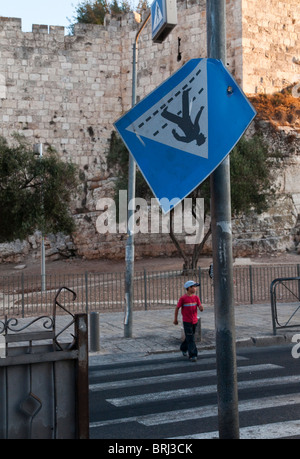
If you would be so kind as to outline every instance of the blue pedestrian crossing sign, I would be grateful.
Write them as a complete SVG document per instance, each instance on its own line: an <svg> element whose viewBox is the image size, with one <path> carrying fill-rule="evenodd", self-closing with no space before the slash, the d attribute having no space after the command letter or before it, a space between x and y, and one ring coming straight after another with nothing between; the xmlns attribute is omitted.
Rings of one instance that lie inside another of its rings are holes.
<svg viewBox="0 0 300 459"><path fill-rule="evenodd" d="M230 152L240 138L255 116L256 112L240 88L220 60L213 59L192 59L118 120L114 124L122 139L135 160L144 177L160 204L162 210L166 213L189 194L211 174Z"/></svg>

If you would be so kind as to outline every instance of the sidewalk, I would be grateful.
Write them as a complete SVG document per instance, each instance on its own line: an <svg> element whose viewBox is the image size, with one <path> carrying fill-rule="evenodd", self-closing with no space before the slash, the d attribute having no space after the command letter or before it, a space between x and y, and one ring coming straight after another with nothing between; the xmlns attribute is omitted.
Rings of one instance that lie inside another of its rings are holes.
<svg viewBox="0 0 300 459"><path fill-rule="evenodd" d="M124 338L124 313L99 313L100 333L100 349L96 352L90 352L90 361L94 362L93 356L108 356L112 358L126 354L147 355L155 353L172 352L178 351L181 341L181 325L173 326L174 308L160 310L142 311L133 311L132 338ZM278 330L276 336L273 336L271 308L270 304L260 304L256 305L247 305L235 306L235 326L237 346L261 346L289 344L293 335L300 332L300 326L293 328ZM201 316L202 340L196 344L199 350L215 348L215 337L214 306L207 306ZM297 307L297 303L278 305L278 315L283 323L289 319ZM295 318L293 323L300 322L300 318Z"/></svg>
<svg viewBox="0 0 300 459"><path fill-rule="evenodd" d="M91 364L122 360L129 360L135 358L144 358L149 355L167 353L178 353L182 337L182 324L175 326L173 323L175 306L167 309L140 311L133 311L132 319L132 338L124 338L124 312L100 313L96 316L99 318L100 340L99 350L95 351L90 345L89 360ZM237 346L267 346L291 344L291 337L300 332L300 319L299 314L291 319L290 324L299 324L298 326L277 331L277 335L273 335L271 308L270 304L235 305L235 322L236 342ZM197 340L197 346L199 351L215 349L215 327L214 306L207 306L202 313L198 312L201 318L201 341ZM290 318L299 306L298 302L278 304L278 317L281 324L285 324ZM70 315L57 315L57 332L65 328L70 322ZM74 332L72 326L59 338L67 342L72 341L69 335ZM4 356L4 337L0 334L0 358ZM33 318L18 319L18 329ZM42 326L40 320L31 327L38 329Z"/></svg>

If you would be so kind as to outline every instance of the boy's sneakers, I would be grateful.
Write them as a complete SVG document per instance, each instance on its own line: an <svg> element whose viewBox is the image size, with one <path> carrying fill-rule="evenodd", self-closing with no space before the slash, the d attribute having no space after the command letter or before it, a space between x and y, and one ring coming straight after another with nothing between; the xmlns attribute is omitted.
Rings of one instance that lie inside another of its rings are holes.
<svg viewBox="0 0 300 459"><path fill-rule="evenodd" d="M194 357L190 357L189 359L191 362L195 362L197 361L197 357L195 355ZM186 356L184 357L188 356L188 351L182 351L183 356Z"/></svg>

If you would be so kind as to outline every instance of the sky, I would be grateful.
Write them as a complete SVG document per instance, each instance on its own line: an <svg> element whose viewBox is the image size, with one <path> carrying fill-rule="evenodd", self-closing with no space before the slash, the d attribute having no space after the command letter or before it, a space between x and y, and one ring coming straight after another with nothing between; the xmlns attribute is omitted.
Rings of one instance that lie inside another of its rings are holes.
<svg viewBox="0 0 300 459"><path fill-rule="evenodd" d="M65 26L65 33L68 32L67 28L69 27L71 22L75 22L73 18L76 14L76 7L84 0L0 0L0 16L20 18L22 19L22 30L25 32L32 32L32 24L49 25ZM134 5L136 0L132 1Z"/></svg>
<svg viewBox="0 0 300 459"><path fill-rule="evenodd" d="M73 23L73 16L75 16L75 7L82 2L78 0L0 0L0 16L20 18L22 19L22 30L26 32L32 32L32 24L54 25L65 26L66 29L70 24L67 18L69 18Z"/></svg>

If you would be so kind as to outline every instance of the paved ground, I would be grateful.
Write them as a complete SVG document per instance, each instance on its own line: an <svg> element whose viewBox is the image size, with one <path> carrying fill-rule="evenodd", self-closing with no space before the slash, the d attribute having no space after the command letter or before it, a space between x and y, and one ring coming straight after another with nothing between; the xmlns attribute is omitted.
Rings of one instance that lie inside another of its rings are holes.
<svg viewBox="0 0 300 459"><path fill-rule="evenodd" d="M181 326L173 325L174 308L161 310L133 312L132 338L124 338L124 313L111 313L99 314L98 318L100 326L100 343L98 352L90 351L90 362L101 361L123 358L127 355L145 356L152 353L173 352L178 351L181 341ZM271 307L269 304L245 305L235 307L235 326L237 346L289 344L293 335L300 332L300 326L290 329L278 330L275 337L273 333ZM206 307L201 316L201 341L197 343L199 351L215 347L215 334L214 307ZM297 307L296 303L279 305L278 316L283 323L288 320ZM297 315L292 323L296 323ZM297 321L300 325L300 316Z"/></svg>
<svg viewBox="0 0 300 459"><path fill-rule="evenodd" d="M172 352L178 352L182 337L182 325L173 325L174 308L164 309L159 310L143 311L133 311L132 338L124 338L124 313L106 313L93 315L99 325L99 342L90 346L90 362L92 363L130 358L134 355L138 358L143 358L150 354ZM257 305L247 305L235 306L235 329L237 346L262 346L280 344L289 344L293 335L300 333L300 318L296 313L290 323L299 325L291 329L278 330L275 337L273 333L271 308L270 304L259 304ZM214 307L208 305L201 314L201 337L197 344L199 351L215 348L215 330ZM282 325L287 322L300 305L296 303L278 304L278 317ZM70 316L57 316L57 326L59 332L70 320ZM0 354L4 353L4 338L0 335ZM23 323L32 319L19 319L17 328L22 327ZM39 320L34 326L41 327L43 321Z"/></svg>
<svg viewBox="0 0 300 459"><path fill-rule="evenodd" d="M100 343L98 352L90 351L90 360L125 358L133 353L141 357L149 354L178 351L181 340L181 326L173 325L174 308L166 309L147 311L138 311L133 313L133 338L124 338L124 313L100 313L99 317L100 329ZM278 343L283 344L290 342L293 335L300 332L300 327L278 332L277 336L273 336L271 309L270 303L260 305L244 305L235 307L236 337L238 345L265 345ZM83 260L75 259L47 263L47 272L52 273L66 272L71 273L83 272L87 270L91 272L109 272L124 271L124 262L105 260ZM201 315L202 329L202 339L198 344L199 350L215 347L215 334L214 311L213 306L207 306ZM135 262L136 269L176 269L182 267L182 260L178 258L143 259ZM281 254L277 257L265 257L241 259L234 260L236 264L258 264L299 263L299 255L293 254ZM280 305L279 314L282 323L286 322L297 307L296 302L292 305ZM40 273L40 260L26 261L25 267L21 269L24 274ZM16 273L16 264L0 264L0 274L5 275ZM211 257L201 257L199 265L207 268L211 262ZM295 314L295 321L300 324L300 317ZM0 336L0 348L4 338ZM59 319L64 322L64 318Z"/></svg>

